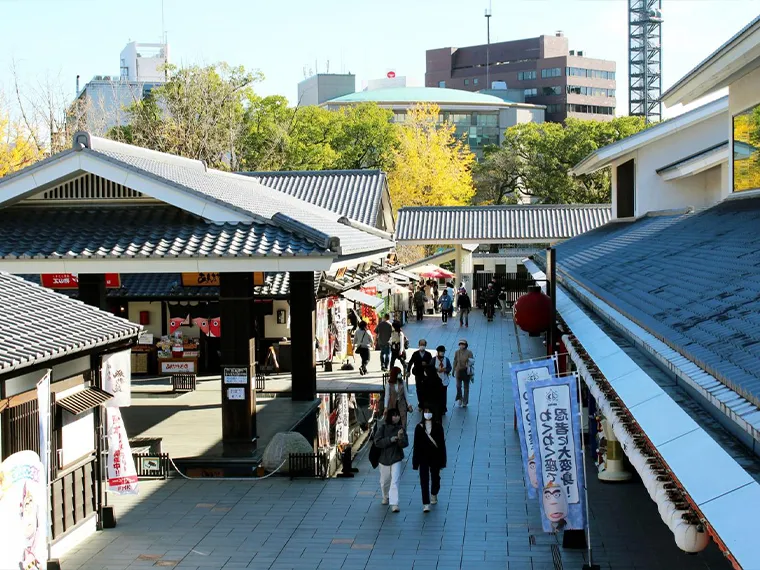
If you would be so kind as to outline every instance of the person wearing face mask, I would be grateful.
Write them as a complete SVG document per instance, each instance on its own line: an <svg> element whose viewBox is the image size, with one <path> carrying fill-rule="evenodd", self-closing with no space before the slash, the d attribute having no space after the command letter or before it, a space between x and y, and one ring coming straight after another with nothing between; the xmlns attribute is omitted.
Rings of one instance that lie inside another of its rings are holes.
<svg viewBox="0 0 760 570"><path fill-rule="evenodd" d="M391 369L385 391L384 406L385 410L394 408L398 409L401 415L401 423L404 430L407 428L407 414L413 410L408 403L406 392L403 380L403 372L397 365Z"/></svg>
<svg viewBox="0 0 760 570"><path fill-rule="evenodd" d="M426 369L432 362L432 356L427 350L427 342L424 338L419 340L418 349L411 357L407 368L407 373L411 373L414 376L419 408L421 411L425 405L429 396L428 391L428 387L426 383Z"/></svg>
<svg viewBox="0 0 760 570"><path fill-rule="evenodd" d="M404 458L404 448L408 447L408 438L406 432L401 426L401 414L397 408L389 408L386 412L385 420L379 423L374 439L375 446L381 450L378 460L380 471L380 482L382 497L382 504L386 505L390 503L393 513L399 512L399 483L401 472L402 462Z"/></svg>
<svg viewBox="0 0 760 570"><path fill-rule="evenodd" d="M431 504L437 504L441 485L440 470L446 467L446 447L443 426L435 420L433 410L425 408L422 421L415 427L412 463L413 469L419 471L420 485L422 494L423 512L429 513Z"/></svg>
<svg viewBox="0 0 760 570"><path fill-rule="evenodd" d="M452 365L450 361L445 355L446 348L442 345L439 345L436 350L437 354L434 360L437 374L441 381L440 398L438 405L439 410L442 410L443 415L447 413L447 391L450 381L450 376L452 369Z"/></svg>
<svg viewBox="0 0 760 570"><path fill-rule="evenodd" d="M474 356L472 352L468 347L468 343L465 339L461 339L458 344L459 348L455 353L454 358L453 370L455 375L457 392L456 401L459 402L460 407L466 408L468 404L470 384L472 380L472 370L474 362Z"/></svg>

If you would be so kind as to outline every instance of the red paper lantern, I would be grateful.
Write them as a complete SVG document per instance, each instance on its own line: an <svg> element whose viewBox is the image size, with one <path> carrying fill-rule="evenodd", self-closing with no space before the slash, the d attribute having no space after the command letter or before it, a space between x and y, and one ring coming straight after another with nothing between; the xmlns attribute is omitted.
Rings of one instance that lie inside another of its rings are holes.
<svg viewBox="0 0 760 570"><path fill-rule="evenodd" d="M139 316L139 324L144 325L149 325L150 323L150 312L148 311L140 311Z"/></svg>
<svg viewBox="0 0 760 570"><path fill-rule="evenodd" d="M543 293L538 286L529 288L529 292L518 299L514 306L514 319L517 325L524 331L532 335L537 335L548 330L553 323L554 317L552 314L552 305L550 297Z"/></svg>

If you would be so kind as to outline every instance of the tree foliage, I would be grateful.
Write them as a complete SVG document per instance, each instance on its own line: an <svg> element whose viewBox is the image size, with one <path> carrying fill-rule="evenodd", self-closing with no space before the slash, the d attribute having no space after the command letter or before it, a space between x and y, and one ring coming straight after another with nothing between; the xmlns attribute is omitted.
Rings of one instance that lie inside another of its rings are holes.
<svg viewBox="0 0 760 570"><path fill-rule="evenodd" d="M481 203L514 203L524 196L539 203L608 203L610 199L611 184L609 171L605 170L589 175L574 177L569 174L570 169L588 155L600 148L639 132L645 128L645 121L639 117L619 117L607 122L573 119L567 119L566 124L552 123L527 123L516 125L506 131L501 147L489 153L476 171L477 193L476 202Z"/></svg>
<svg viewBox="0 0 760 570"><path fill-rule="evenodd" d="M37 146L31 133L27 132L17 123L12 123L8 115L0 116L0 177L4 176L28 166L41 159L43 155L41 149Z"/></svg>
<svg viewBox="0 0 760 570"><path fill-rule="evenodd" d="M471 169L475 158L466 143L455 136L455 125L439 122L440 109L434 105L419 105L406 113L406 120L399 130L399 146L394 152L394 164L389 173L389 184L394 207L435 205L450 206L470 204L474 191Z"/></svg>

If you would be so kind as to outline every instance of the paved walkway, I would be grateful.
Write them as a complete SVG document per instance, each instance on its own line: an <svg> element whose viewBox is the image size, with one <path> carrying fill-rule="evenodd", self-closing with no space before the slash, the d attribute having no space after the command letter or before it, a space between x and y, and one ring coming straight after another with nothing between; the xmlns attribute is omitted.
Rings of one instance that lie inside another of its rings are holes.
<svg viewBox="0 0 760 570"><path fill-rule="evenodd" d="M541 533L537 503L527 500L522 479L518 440L513 428L513 403L508 373L509 361L540 354L542 348L538 340L516 334L509 318L489 324L475 314L469 329L461 330L456 322L444 327L433 318L406 328L413 344L423 335L431 349L441 343L453 350L459 337L467 338L476 356L478 369L469 409L452 408L454 393L450 387L450 411L446 424L449 465L444 472L440 501L427 516L422 513L417 474L407 461L401 484L401 512L395 515L379 503L378 475L362 456L357 477L349 480L311 481L274 477L257 482L172 480L164 482L142 482L140 496L110 498L116 506L118 528L102 532L62 561L64 570L166 567L205 569L340 569L391 568L395 570L437 569L441 570L470 569L554 570L558 568L581 568L584 553L563 550L554 536ZM678 551L641 483L602 487L591 472L590 487L596 561L602 568L655 570L729 568L714 545L698 556L688 556ZM410 428L418 418L416 413L410 421Z"/></svg>

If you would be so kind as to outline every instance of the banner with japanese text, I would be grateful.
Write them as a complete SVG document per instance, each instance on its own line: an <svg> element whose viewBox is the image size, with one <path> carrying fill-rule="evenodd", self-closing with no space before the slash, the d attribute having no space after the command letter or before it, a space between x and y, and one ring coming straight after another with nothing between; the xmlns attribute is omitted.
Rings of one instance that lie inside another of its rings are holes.
<svg viewBox="0 0 760 570"><path fill-rule="evenodd" d="M350 443L349 434L350 427L349 422L349 397L346 393L338 395L338 411L336 425L336 443L346 445Z"/></svg>
<svg viewBox="0 0 760 570"><path fill-rule="evenodd" d="M138 494L138 479L135 466L126 431L119 408L106 408L107 420L107 437L108 445L107 468L107 491L113 492L117 494Z"/></svg>
<svg viewBox="0 0 760 570"><path fill-rule="evenodd" d="M540 506L543 530L552 533L560 530L585 528L585 488L583 467L582 436L577 389L577 376L569 375L560 378L556 377L530 382L527 387L530 417L533 427L533 444L536 455L536 472L541 497Z"/></svg>
<svg viewBox="0 0 760 570"><path fill-rule="evenodd" d="M105 403L105 407L127 407L131 406L131 350L127 350L106 355L102 357L101 366L101 377L103 389L107 392L113 395L113 398Z"/></svg>
<svg viewBox="0 0 760 570"><path fill-rule="evenodd" d="M557 374L556 357L552 357L539 360L522 362L511 365L511 371L513 395L515 403L515 412L518 419L517 424L523 463L524 479L529 498L537 498L538 481L536 475L536 464L533 446L532 431L528 406L528 398L527 387L528 383L538 380L551 378Z"/></svg>
<svg viewBox="0 0 760 570"><path fill-rule="evenodd" d="M330 426L329 422L330 404L330 394L318 394L320 405L318 416L318 445L320 449L328 448L330 445Z"/></svg>

